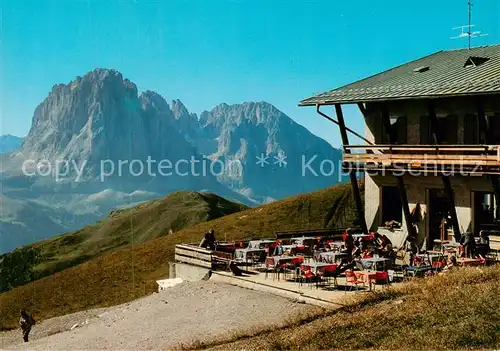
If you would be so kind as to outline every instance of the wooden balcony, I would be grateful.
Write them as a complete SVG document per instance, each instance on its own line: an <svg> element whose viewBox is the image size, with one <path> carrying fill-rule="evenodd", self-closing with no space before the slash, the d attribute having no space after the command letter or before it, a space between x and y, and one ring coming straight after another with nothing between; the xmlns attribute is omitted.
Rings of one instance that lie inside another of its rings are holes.
<svg viewBox="0 0 500 351"><path fill-rule="evenodd" d="M431 145L356 145L344 147L352 153L344 153L344 169L353 169L378 172L383 171L408 171L417 170L427 173L453 172L461 175L486 174L500 174L500 145L441 145L437 146Z"/></svg>

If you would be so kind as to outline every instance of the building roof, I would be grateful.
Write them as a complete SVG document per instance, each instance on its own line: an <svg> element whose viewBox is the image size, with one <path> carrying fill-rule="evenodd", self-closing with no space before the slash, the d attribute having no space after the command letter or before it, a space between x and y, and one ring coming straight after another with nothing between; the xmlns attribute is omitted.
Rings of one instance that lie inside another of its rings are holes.
<svg viewBox="0 0 500 351"><path fill-rule="evenodd" d="M482 94L500 92L500 45L494 45L458 50L442 51L396 67L375 75L330 91L311 97L300 102L301 106L337 104L397 100L404 99L437 98L441 97Z"/></svg>

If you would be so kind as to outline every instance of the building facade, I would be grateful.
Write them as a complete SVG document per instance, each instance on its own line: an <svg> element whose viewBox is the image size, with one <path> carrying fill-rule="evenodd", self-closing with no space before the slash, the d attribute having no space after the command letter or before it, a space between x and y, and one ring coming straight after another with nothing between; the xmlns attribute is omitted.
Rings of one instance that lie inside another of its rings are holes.
<svg viewBox="0 0 500 351"><path fill-rule="evenodd" d="M477 235L480 230L499 230L500 201L500 45L461 50L442 51L348 85L301 101L302 106L316 106L318 113L338 124L343 137L344 166L353 172L361 170L365 172L365 200L363 208L357 209L365 230L376 231L386 234L398 248L410 241L421 247L430 248L440 240L458 239L463 232L472 231ZM348 121L344 121L342 110L343 104L357 104L367 123L362 145L353 145L348 138ZM334 105L337 119L328 116L320 110L325 105ZM351 177L353 188L356 192L355 177Z"/></svg>

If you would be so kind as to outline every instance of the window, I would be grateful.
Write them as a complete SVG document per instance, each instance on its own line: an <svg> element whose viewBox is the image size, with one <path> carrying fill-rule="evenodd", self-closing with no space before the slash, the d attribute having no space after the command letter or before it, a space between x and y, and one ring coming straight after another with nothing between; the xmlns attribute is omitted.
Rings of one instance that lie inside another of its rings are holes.
<svg viewBox="0 0 500 351"><path fill-rule="evenodd" d="M458 144L457 121L457 117L452 115L444 117L437 117L436 134L438 140L435 140L434 133L432 128L432 124L428 116L422 116L420 120L420 140L421 144Z"/></svg>
<svg viewBox="0 0 500 351"><path fill-rule="evenodd" d="M395 140L396 144L407 144L407 117L390 117L390 124L391 128L389 134L382 126L382 137L381 135L382 144L392 144L390 138L390 133L394 133Z"/></svg>
<svg viewBox="0 0 500 351"><path fill-rule="evenodd" d="M496 199L494 194L489 192L474 192L474 230L477 234L480 230L485 230L498 229L499 209L497 206Z"/></svg>
<svg viewBox="0 0 500 351"><path fill-rule="evenodd" d="M489 59L490 58L470 56L466 61L464 65L464 68L476 67L483 64L489 60Z"/></svg>
<svg viewBox="0 0 500 351"><path fill-rule="evenodd" d="M440 144L458 144L457 131L457 117L450 115L445 117L437 118L438 123L437 124L437 132L438 140Z"/></svg>
<svg viewBox="0 0 500 351"><path fill-rule="evenodd" d="M402 207L399 190L397 187L388 186L386 187L382 187L381 194L381 215L380 217L381 221L381 225L385 225L386 222L395 221L401 223L403 218L402 211Z"/></svg>

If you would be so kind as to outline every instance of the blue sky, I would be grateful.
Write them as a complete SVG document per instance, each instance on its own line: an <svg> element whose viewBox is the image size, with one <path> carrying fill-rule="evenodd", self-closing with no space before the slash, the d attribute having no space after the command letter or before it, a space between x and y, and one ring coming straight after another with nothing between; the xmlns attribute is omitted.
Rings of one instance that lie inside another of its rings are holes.
<svg viewBox="0 0 500 351"><path fill-rule="evenodd" d="M466 47L466 40L449 40L458 33L450 28L467 23L467 0L298 1L287 0L221 1L131 0L127 1L31 0L0 0L1 7L0 90L0 132L24 136L29 130L34 109L48 94L55 83L66 83L97 67L117 69L138 85L139 90L155 90L169 100L180 98L191 112L199 113L222 102L229 104L264 100L275 105L299 123L337 147L340 143L338 129L315 114L315 108L297 107L299 100L439 50ZM473 40L474 46L500 43L500 0L475 0L472 22L490 35ZM349 127L362 131L363 123L355 107L345 107Z"/></svg>

